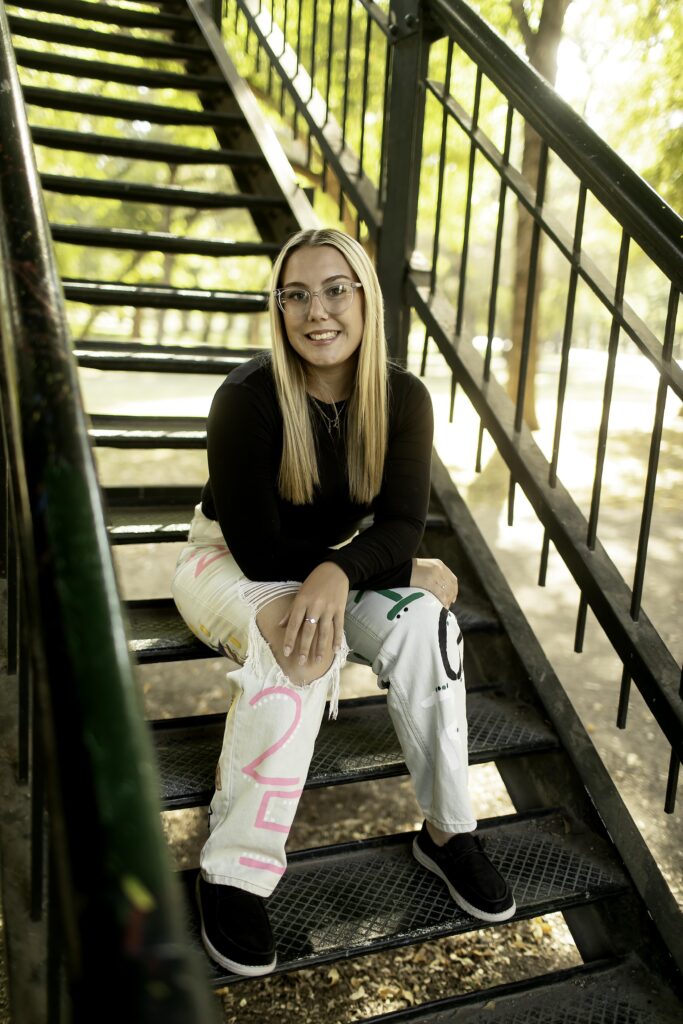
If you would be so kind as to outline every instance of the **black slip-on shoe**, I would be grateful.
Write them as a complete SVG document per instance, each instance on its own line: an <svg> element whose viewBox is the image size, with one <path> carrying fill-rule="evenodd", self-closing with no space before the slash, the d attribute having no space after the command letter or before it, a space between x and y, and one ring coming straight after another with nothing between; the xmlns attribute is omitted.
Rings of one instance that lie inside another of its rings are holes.
<svg viewBox="0 0 683 1024"><path fill-rule="evenodd" d="M275 967L277 959L274 940L263 898L236 887L207 883L200 874L197 878L196 890L201 922L201 934L204 947L211 958L221 966L237 974L254 977L271 973Z"/></svg>
<svg viewBox="0 0 683 1024"><path fill-rule="evenodd" d="M465 833L454 836L443 846L436 845L429 835L424 822L422 828L413 843L413 855L419 863L442 879L446 884L453 899L459 907L474 917L487 922L498 922L506 920L513 916L516 910L515 902L509 885L489 859L477 834Z"/></svg>

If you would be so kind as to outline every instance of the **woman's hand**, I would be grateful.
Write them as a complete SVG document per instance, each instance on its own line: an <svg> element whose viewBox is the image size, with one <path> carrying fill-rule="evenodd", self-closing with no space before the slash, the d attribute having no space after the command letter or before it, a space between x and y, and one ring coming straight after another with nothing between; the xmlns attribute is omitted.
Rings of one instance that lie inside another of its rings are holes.
<svg viewBox="0 0 683 1024"><path fill-rule="evenodd" d="M304 664L309 658L318 662L329 655L332 651L337 652L342 646L345 609L349 591L349 579L341 568L332 562L324 562L315 568L304 581L290 608L288 615L279 624L286 627L283 648L286 658L293 652L298 659L299 664Z"/></svg>
<svg viewBox="0 0 683 1024"><path fill-rule="evenodd" d="M410 585L430 592L448 609L456 599L458 594L458 579L450 569L440 559L422 558L412 558L413 567L411 574Z"/></svg>

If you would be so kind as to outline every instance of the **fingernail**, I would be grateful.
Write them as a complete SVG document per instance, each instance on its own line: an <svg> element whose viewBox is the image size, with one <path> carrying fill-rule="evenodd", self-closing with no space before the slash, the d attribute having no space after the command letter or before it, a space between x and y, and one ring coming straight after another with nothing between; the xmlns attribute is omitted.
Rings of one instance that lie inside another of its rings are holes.
<svg viewBox="0 0 683 1024"><path fill-rule="evenodd" d="M317 655L315 659L316 663L320 663L322 661L322 657L321 655Z"/></svg>
<svg viewBox="0 0 683 1024"><path fill-rule="evenodd" d="M287 658L291 653L291 648L292 647L285 645L283 649L284 650L284 654Z"/></svg>
<svg viewBox="0 0 683 1024"><path fill-rule="evenodd" d="M301 656L300 654L298 661L300 665L302 665L307 661L306 656L302 654Z"/></svg>

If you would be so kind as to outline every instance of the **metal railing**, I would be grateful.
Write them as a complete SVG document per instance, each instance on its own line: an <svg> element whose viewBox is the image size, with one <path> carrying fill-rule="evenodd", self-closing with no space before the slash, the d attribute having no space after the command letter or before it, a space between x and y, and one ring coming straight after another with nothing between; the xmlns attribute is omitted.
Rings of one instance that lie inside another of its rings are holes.
<svg viewBox="0 0 683 1024"><path fill-rule="evenodd" d="M19 782L29 783L31 794L31 897L25 918L47 916L47 1018L58 1021L66 998L71 1021L209 1021L215 1019L210 991L186 932L182 902L161 828L154 762L131 666L104 518L66 323L61 285L55 263L4 7L0 13L0 294L3 519L2 558L8 588L8 671L17 674L19 689ZM8 920L8 931L22 923Z"/></svg>
<svg viewBox="0 0 683 1024"><path fill-rule="evenodd" d="M631 681L635 682L671 749L665 809L672 812L683 748L683 681L679 664L644 612L642 602L666 403L683 399L683 373L676 360L678 299L683 282L682 221L463 0L392 0L378 5L370 0L226 0L222 30L243 74L289 130L291 154L301 173L332 198L317 201L322 220L339 221L373 250L386 301L388 336L393 357L406 361L417 327L424 333L420 369L435 355L451 376L451 413L458 384L480 420L476 468L481 469L483 440L487 433L509 469L508 521L513 522L516 487L523 489L543 529L539 583L544 584L552 543L581 591L574 649L581 651L589 607L624 665L617 714L619 726L625 725ZM601 540L599 527L617 357L626 344L658 378L631 584L624 579ZM605 352L595 459L586 469L592 481L587 511L561 482L560 453L567 429L568 378L580 322L590 316L604 320ZM542 289L555 281L555 332L558 355L551 443L544 452L525 422L526 400L532 386ZM506 389L496 355L497 333L516 292L519 311L513 346L517 369ZM661 296L647 315L638 314L633 278L655 278ZM516 246L510 243L514 199L526 226L526 248L514 279ZM592 241L596 221L607 223L616 243L613 269ZM524 144L535 148L533 179L522 173ZM487 245L481 245L482 209L487 210Z"/></svg>

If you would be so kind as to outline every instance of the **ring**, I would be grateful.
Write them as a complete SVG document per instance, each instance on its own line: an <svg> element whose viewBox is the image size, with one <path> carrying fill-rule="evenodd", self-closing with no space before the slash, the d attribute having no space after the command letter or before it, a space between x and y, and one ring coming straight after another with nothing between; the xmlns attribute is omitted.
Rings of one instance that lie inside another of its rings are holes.
<svg viewBox="0 0 683 1024"><path fill-rule="evenodd" d="M438 585L442 588L440 589L446 589L446 585L442 583L441 583Z"/></svg>
<svg viewBox="0 0 683 1024"><path fill-rule="evenodd" d="M305 617L305 621L310 622L310 623L315 625L317 623L317 619L315 618L309 617Z"/></svg>

